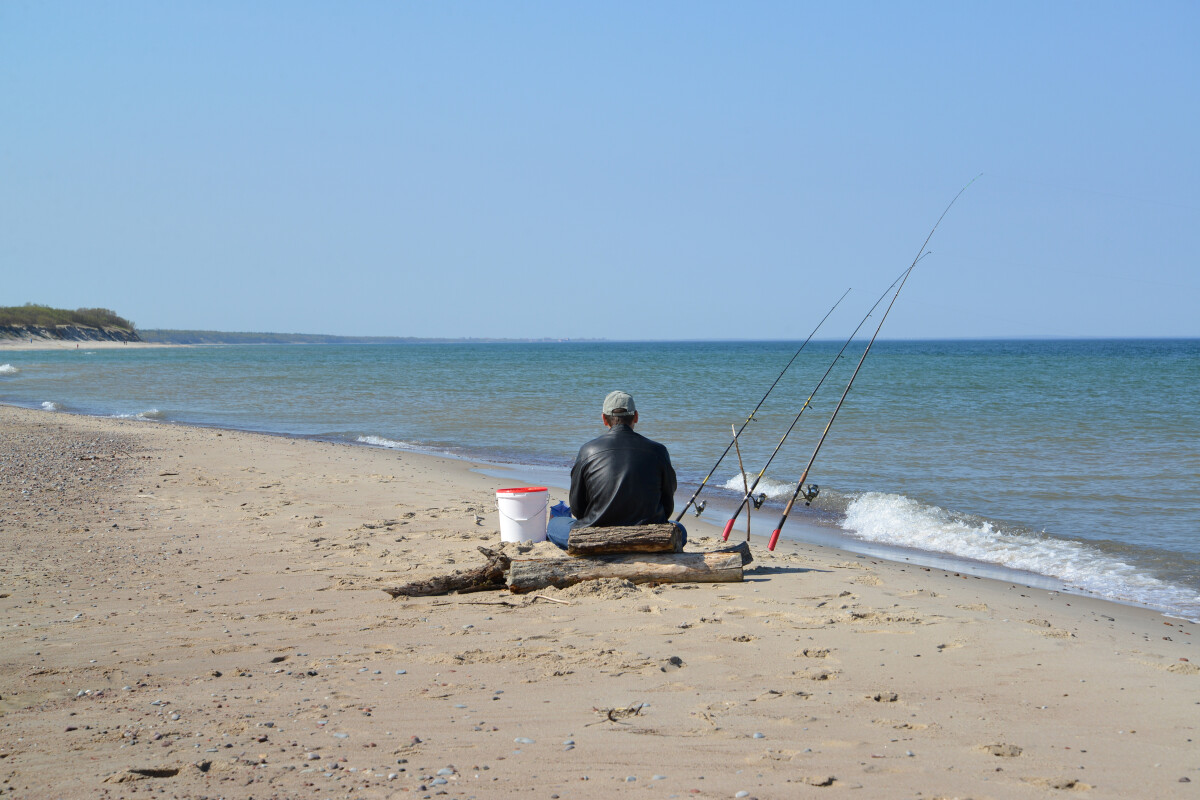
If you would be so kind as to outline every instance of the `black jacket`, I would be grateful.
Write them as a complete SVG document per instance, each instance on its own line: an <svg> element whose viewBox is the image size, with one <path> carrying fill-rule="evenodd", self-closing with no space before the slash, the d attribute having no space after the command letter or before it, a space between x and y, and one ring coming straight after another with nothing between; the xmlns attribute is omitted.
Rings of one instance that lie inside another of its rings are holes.
<svg viewBox="0 0 1200 800"><path fill-rule="evenodd" d="M573 467L570 495L571 512L577 519L572 528L591 526L602 527L659 523L667 522L673 508L673 496L676 489L676 476L667 450L664 446L637 433L629 426L617 424L603 435L584 444L580 449Z"/></svg>

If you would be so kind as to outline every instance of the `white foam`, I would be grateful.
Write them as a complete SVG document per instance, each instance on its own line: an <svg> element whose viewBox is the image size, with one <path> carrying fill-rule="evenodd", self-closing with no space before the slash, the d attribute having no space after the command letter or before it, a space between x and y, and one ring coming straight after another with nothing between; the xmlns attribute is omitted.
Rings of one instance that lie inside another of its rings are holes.
<svg viewBox="0 0 1200 800"><path fill-rule="evenodd" d="M372 435L360 436L356 439L357 442L375 446L393 449L414 449L404 443Z"/></svg>
<svg viewBox="0 0 1200 800"><path fill-rule="evenodd" d="M406 442L373 435L356 436L355 442L372 446L418 453L431 454L455 458L464 458L463 454L450 447L441 447L428 445L416 442Z"/></svg>
<svg viewBox="0 0 1200 800"><path fill-rule="evenodd" d="M1083 542L1059 538L1004 531L987 521L972 521L935 506L928 506L901 495L878 493L866 493L853 499L847 509L843 527L859 538L869 541L953 555L958 557L1057 578L1070 587L1110 599L1184 613L1190 617L1200 614L1200 596L1193 591L1164 582Z"/></svg>
<svg viewBox="0 0 1200 800"><path fill-rule="evenodd" d="M12 375L16 374L20 372L20 370L11 364L7 364L0 365L0 375Z"/></svg>
<svg viewBox="0 0 1200 800"><path fill-rule="evenodd" d="M41 404L41 409L48 411L60 411L62 407L58 403L50 401L46 401Z"/></svg>
<svg viewBox="0 0 1200 800"><path fill-rule="evenodd" d="M769 499L789 498L796 487L794 483L784 483L773 479L764 475L753 491L756 496L760 493L766 494ZM754 484L756 474L746 474L743 482L743 474L736 473L720 487L742 494L745 493L746 486Z"/></svg>
<svg viewBox="0 0 1200 800"><path fill-rule="evenodd" d="M121 414L113 415L115 418L128 419L149 420L147 421L161 420L166 418L166 414L155 408L141 412L129 414Z"/></svg>

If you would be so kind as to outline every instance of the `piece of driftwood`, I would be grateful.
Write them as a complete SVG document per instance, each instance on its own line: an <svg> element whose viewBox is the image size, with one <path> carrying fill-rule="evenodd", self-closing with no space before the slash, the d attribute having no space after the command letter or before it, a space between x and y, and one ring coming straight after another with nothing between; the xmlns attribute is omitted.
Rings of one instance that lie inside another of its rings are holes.
<svg viewBox="0 0 1200 800"><path fill-rule="evenodd" d="M454 592L464 593L505 589L505 574L510 565L510 557L504 553L481 546L477 549L488 558L487 563L480 567L430 579L412 582L399 587L385 588L383 590L394 598L402 596L409 597L444 595Z"/></svg>
<svg viewBox="0 0 1200 800"><path fill-rule="evenodd" d="M508 570L507 586L514 592L523 593L553 586L563 588L583 581L604 578L621 578L636 583L735 582L743 581L743 565L750 556L746 542L737 546L709 553L670 553L548 558L513 559Z"/></svg>
<svg viewBox="0 0 1200 800"><path fill-rule="evenodd" d="M740 556L742 565L745 566L753 562L753 557L749 546L749 542L744 541L734 545L730 545L713 552L722 553L736 553Z"/></svg>
<svg viewBox="0 0 1200 800"><path fill-rule="evenodd" d="M682 543L678 527L669 523L647 525L603 527L587 527L571 530L568 542L568 554L574 556L589 556L624 553L677 553L682 551Z"/></svg>

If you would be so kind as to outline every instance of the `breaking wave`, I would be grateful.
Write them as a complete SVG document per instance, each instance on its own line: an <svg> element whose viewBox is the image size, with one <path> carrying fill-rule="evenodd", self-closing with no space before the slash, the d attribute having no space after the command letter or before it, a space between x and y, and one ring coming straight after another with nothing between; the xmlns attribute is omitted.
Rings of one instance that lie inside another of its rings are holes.
<svg viewBox="0 0 1200 800"><path fill-rule="evenodd" d="M41 404L41 409L48 411L60 411L63 407L58 403L50 401L46 401Z"/></svg>
<svg viewBox="0 0 1200 800"><path fill-rule="evenodd" d="M392 449L401 449L410 450L415 448L405 443L372 435L358 436L356 439L357 442L374 446Z"/></svg>
<svg viewBox="0 0 1200 800"><path fill-rule="evenodd" d="M455 458L461 458L469 456L462 449L449 446L430 444L422 442L392 440L384 437L373 435L358 435L353 439L358 443L371 446L417 453L429 454Z"/></svg>
<svg viewBox="0 0 1200 800"><path fill-rule="evenodd" d="M7 364L0 365L0 375L13 375L18 373L21 371L19 369L11 364Z"/></svg>
<svg viewBox="0 0 1200 800"><path fill-rule="evenodd" d="M166 419L166 414L155 407L145 411L134 413L112 415L116 418L125 419L134 419L150 421L154 421Z"/></svg>
<svg viewBox="0 0 1200 800"><path fill-rule="evenodd" d="M754 491L756 496L760 493L766 494L768 499L785 499L790 497L795 488L795 483L786 483L764 476L758 483ZM753 484L756 476L752 474L746 474L744 484L742 474L736 474L723 484L720 487L744 495L745 486Z"/></svg>
<svg viewBox="0 0 1200 800"><path fill-rule="evenodd" d="M1175 612L1194 619L1200 613L1200 596L1191 590L1162 581L1084 542L1036 534L1007 531L986 520L954 514L936 506L925 505L902 495L871 492L856 496L846 509L843 527L859 539L902 547L947 554L974 561L1052 577L1072 588L1108 599L1138 604Z"/></svg>

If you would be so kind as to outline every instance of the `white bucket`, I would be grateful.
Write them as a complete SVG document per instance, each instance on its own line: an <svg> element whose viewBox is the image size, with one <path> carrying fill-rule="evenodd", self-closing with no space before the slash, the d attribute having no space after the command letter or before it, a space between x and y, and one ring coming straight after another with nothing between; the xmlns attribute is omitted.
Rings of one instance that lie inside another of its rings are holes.
<svg viewBox="0 0 1200 800"><path fill-rule="evenodd" d="M548 518L548 489L544 487L497 489L497 501L500 520L501 540L507 542L545 542Z"/></svg>

